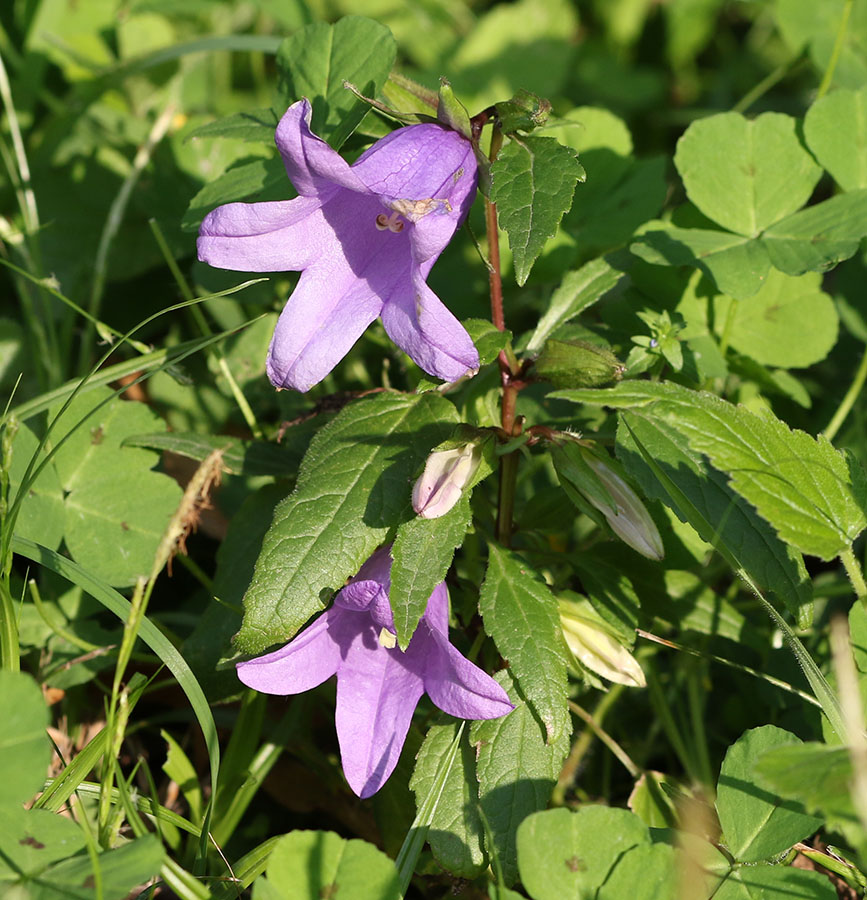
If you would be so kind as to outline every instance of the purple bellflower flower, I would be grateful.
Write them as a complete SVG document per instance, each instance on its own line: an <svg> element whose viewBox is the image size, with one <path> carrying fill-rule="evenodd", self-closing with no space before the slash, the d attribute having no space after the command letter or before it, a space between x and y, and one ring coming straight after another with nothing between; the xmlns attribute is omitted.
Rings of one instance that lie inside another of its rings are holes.
<svg viewBox="0 0 867 900"><path fill-rule="evenodd" d="M237 664L238 677L246 685L261 692L282 695L298 693L312 689L337 673L336 726L344 772L351 789L363 799L379 791L397 764L416 705L425 691L437 707L458 718L485 719L501 717L514 709L505 691L495 680L461 655L448 639L448 595L443 582L433 590L425 612L405 653L396 646L393 618L388 599L391 563L388 546L374 553L351 582L338 593L332 606L284 647L267 655Z"/></svg>
<svg viewBox="0 0 867 900"><path fill-rule="evenodd" d="M425 283L431 268L469 211L477 188L477 165L471 143L459 133L432 122L397 129L374 144L352 166L310 130L311 104L304 98L289 107L277 127L275 140L298 197L287 201L225 204L212 211L202 223L197 244L199 259L215 267L254 272L301 270L301 277L277 324L267 358L267 372L274 386L306 391L324 378L355 343L370 323L379 315L390 338L427 373L451 382L479 368L478 353L466 330Z"/></svg>

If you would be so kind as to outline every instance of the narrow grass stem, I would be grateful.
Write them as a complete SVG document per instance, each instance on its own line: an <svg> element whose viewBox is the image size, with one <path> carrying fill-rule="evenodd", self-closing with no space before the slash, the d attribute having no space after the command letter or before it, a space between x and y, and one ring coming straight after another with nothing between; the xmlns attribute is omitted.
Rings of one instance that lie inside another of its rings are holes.
<svg viewBox="0 0 867 900"><path fill-rule="evenodd" d="M155 148L167 132L176 110L175 102L170 102L156 120L145 142L140 146L134 158L130 169L111 205L100 239L93 268L94 274L88 305L88 311L92 317L98 317L106 284L108 264L108 253L122 223L133 190L150 159ZM79 370L85 372L88 368L94 340L94 331L86 327L81 341L79 359Z"/></svg>
<svg viewBox="0 0 867 900"><path fill-rule="evenodd" d="M0 578L0 667L5 670L12 671L18 671L20 667L20 654L16 611L14 601L11 594L9 577L4 573Z"/></svg>
<svg viewBox="0 0 867 900"><path fill-rule="evenodd" d="M855 0L846 0L840 20L834 44L829 61L816 95L816 101L824 96L830 88L843 46L850 16Z"/></svg>
<svg viewBox="0 0 867 900"><path fill-rule="evenodd" d="M569 701L569 709L586 723L600 740L622 764L633 778L637 778L642 772L641 768L635 764L623 748L596 721L592 715L573 701Z"/></svg>
<svg viewBox="0 0 867 900"><path fill-rule="evenodd" d="M829 441L833 440L851 410L867 379L867 346L865 350L853 379L844 397L829 423L822 433Z"/></svg>
<svg viewBox="0 0 867 900"><path fill-rule="evenodd" d="M744 113L766 93L789 75L796 71L806 63L802 54L781 64L760 81L731 108L733 112Z"/></svg>

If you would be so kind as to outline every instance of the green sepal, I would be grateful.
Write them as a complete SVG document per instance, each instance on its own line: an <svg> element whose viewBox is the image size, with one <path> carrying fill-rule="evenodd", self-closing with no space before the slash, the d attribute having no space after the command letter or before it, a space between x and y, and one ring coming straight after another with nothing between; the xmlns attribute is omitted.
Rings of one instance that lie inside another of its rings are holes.
<svg viewBox="0 0 867 900"><path fill-rule="evenodd" d="M455 95L447 79L443 76L440 80L440 87L438 95L437 118L440 123L461 134L469 140L472 136L472 128L468 111Z"/></svg>

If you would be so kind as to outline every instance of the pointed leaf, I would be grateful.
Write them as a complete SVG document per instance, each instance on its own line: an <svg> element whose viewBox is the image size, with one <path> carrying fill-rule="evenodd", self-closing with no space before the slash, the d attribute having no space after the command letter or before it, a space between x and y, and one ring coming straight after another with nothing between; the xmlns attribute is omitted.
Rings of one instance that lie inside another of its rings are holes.
<svg viewBox="0 0 867 900"><path fill-rule="evenodd" d="M418 515L399 526L392 550L393 561L389 599L394 618L396 633L401 649L406 649L434 588L444 580L453 558L455 549L460 546L471 520L469 496L465 495L446 515L429 520Z"/></svg>
<svg viewBox="0 0 867 900"><path fill-rule="evenodd" d="M508 233L517 283L523 285L545 244L556 232L562 216L571 206L576 183L584 178L584 172L575 152L552 138L533 136L522 137L514 136L500 152L492 168L493 183L491 196L498 208L500 225Z"/></svg>
<svg viewBox="0 0 867 900"><path fill-rule="evenodd" d="M253 655L291 638L312 614L322 609L329 599L386 538L389 529L410 517L410 477L433 446L445 439L457 423L457 413L450 402L432 391L421 395L378 394L349 404L315 436L301 466L295 490L276 508L272 525L264 540L251 584L244 599L245 618L236 642L240 651Z"/></svg>
<svg viewBox="0 0 867 900"><path fill-rule="evenodd" d="M511 885L517 877L516 833L520 823L530 814L546 807L570 744L570 730L564 731L557 742L547 743L542 729L533 713L518 693L516 683L507 670L503 670L494 677L507 691L516 708L509 714L498 719L473 722L470 732L470 741L476 748L481 807L491 833L486 845L490 856L496 854L506 884Z"/></svg>
<svg viewBox="0 0 867 900"><path fill-rule="evenodd" d="M357 127L368 110L368 106L343 85L348 80L363 96L376 97L381 90L396 58L396 44L389 28L372 20L358 16L346 16L334 24L314 23L299 30L284 41L277 54L277 64L282 74L280 89L287 106L305 96L313 105L311 129L337 150Z"/></svg>
<svg viewBox="0 0 867 900"><path fill-rule="evenodd" d="M544 725L549 743L557 742L570 727L566 689L566 662L557 601L546 584L525 560L516 554L495 544L490 544L487 573L480 592L479 605L487 633L493 638L501 655L508 661L510 670L535 713Z"/></svg>

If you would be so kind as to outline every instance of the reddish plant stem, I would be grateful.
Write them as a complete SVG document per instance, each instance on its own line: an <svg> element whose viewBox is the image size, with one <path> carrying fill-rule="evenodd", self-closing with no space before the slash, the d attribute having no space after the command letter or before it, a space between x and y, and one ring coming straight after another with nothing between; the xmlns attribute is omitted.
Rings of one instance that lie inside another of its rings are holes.
<svg viewBox="0 0 867 900"><path fill-rule="evenodd" d="M498 330L505 331L498 222L496 204L485 197L485 209L489 262L489 279L492 322ZM511 538L518 459L515 452L502 456L500 462L498 508L496 527L497 540L505 546L510 546ZM501 351L498 358L502 382L501 424L503 431L510 437L520 435L522 426L520 420L516 423L516 403L520 386L517 381L518 371L505 352ZM496 126L493 131L489 156L491 163L495 160L502 143L502 134Z"/></svg>

